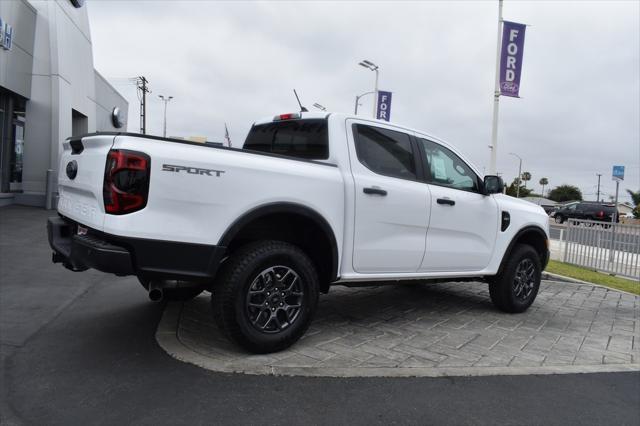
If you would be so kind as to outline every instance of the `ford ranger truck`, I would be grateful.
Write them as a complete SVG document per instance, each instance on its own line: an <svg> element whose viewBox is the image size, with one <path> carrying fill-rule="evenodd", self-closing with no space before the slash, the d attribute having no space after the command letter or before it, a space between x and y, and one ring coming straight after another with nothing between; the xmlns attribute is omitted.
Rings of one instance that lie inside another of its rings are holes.
<svg viewBox="0 0 640 426"><path fill-rule="evenodd" d="M58 216L48 219L48 236L55 261L76 272L91 268L120 276L135 275L152 300L189 300L205 290L211 292L211 307L217 324L231 340L253 353L277 352L293 344L305 333L315 313L320 293L326 293L332 284L397 283L412 280L487 282L492 303L500 310L510 313L524 312L535 300L548 258L548 217L541 207L502 194L504 185L499 176L484 176L452 145L421 131L381 121L345 114L305 112L278 115L254 122L242 149L127 133L97 133L65 140L60 160Z"/></svg>

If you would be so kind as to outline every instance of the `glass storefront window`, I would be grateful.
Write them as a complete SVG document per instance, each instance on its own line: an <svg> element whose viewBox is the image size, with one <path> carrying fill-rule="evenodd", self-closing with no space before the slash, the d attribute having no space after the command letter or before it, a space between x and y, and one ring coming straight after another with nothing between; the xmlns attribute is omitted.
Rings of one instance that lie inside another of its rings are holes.
<svg viewBox="0 0 640 426"><path fill-rule="evenodd" d="M26 99L0 88L0 192L22 192L23 165L25 137L25 129L26 119L25 115L26 107Z"/></svg>
<svg viewBox="0 0 640 426"><path fill-rule="evenodd" d="M14 145L12 153L12 157L10 175L10 185L11 191L22 190L23 153L24 151L24 135L25 129L24 124L24 117L19 117L13 119L13 125Z"/></svg>

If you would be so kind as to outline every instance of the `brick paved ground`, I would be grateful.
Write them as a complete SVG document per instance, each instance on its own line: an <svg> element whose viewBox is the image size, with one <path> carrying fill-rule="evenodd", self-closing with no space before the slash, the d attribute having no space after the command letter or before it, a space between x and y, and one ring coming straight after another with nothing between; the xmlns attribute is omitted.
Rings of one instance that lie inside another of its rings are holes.
<svg viewBox="0 0 640 426"><path fill-rule="evenodd" d="M424 284L357 288L333 287L328 295L321 296L318 313L307 334L289 350L274 354L257 356L244 353L225 339L212 320L208 296L201 296L183 305L177 320L177 338L185 350L173 356L187 360L189 351L221 371L259 372L269 368L312 368L321 376L323 369L355 368L360 370L370 368L434 368L543 367L584 366L618 364L640 367L640 298L629 294L589 285L543 281L539 295L533 306L525 314L511 315L496 311L491 305L486 284L468 283Z"/></svg>

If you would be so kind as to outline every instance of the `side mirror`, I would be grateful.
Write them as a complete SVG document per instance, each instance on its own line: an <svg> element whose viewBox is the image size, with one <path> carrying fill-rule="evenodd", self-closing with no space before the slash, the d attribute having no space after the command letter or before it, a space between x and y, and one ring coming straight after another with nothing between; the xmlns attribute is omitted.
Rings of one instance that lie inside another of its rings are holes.
<svg viewBox="0 0 640 426"><path fill-rule="evenodd" d="M488 195L498 193L502 193L504 189L504 183L501 177L493 175L488 175L484 177L484 191L485 195Z"/></svg>

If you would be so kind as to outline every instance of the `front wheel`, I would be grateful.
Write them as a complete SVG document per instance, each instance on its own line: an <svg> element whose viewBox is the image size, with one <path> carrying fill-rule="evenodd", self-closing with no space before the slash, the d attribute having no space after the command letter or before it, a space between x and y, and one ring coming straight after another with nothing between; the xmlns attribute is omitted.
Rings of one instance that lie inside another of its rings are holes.
<svg viewBox="0 0 640 426"><path fill-rule="evenodd" d="M282 350L292 345L305 333L316 311L319 293L319 280L315 267L307 255L297 247L288 243L279 241L258 241L244 246L230 256L215 282L211 300L214 318L219 327L230 339L249 351L255 353L268 353Z"/></svg>
<svg viewBox="0 0 640 426"><path fill-rule="evenodd" d="M541 278L541 263L539 255L534 248L528 245L518 244L513 249L501 273L492 279L490 281L489 289L492 302L500 310L511 313L517 313L524 312L532 304L536 297L539 289Z"/></svg>

